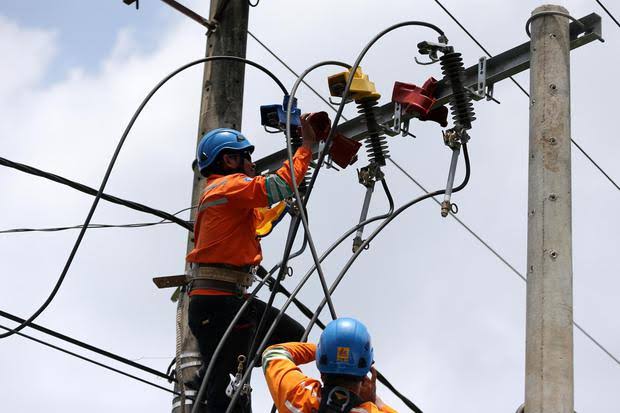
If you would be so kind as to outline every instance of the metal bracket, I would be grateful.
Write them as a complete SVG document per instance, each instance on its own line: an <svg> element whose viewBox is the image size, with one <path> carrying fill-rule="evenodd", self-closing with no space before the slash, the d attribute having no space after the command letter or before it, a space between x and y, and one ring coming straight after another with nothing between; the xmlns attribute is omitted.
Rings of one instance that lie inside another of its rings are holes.
<svg viewBox="0 0 620 413"><path fill-rule="evenodd" d="M530 42L528 41L486 60L486 81L487 87L528 69L530 64ZM594 12L579 19L580 24L573 22L569 24L570 42L570 50L580 47L596 40L601 41L601 17ZM363 115L338 125L337 131L348 137L359 141L369 136ZM257 170L262 171L268 170L273 171L277 170L287 158L286 150L281 150L256 161ZM394 104L392 102L374 108L377 121L380 125L393 125ZM434 95L437 101L434 107L441 106L448 102L453 92L449 83L446 79L441 79L438 84ZM467 87L476 87L478 79L478 63L465 69L463 84ZM411 118L412 115L407 114L401 117L401 121ZM313 156L315 159L317 154L315 149Z"/></svg>
<svg viewBox="0 0 620 413"><path fill-rule="evenodd" d="M487 62L488 58L485 56L479 58L477 69L477 83L475 87L469 89L472 93L472 99L477 100L485 99L488 101L493 101L499 104L500 102L493 97L494 85L493 83L487 83Z"/></svg>
<svg viewBox="0 0 620 413"><path fill-rule="evenodd" d="M394 108L393 121L391 127L380 125L381 129L388 135L393 136L400 134L403 136L409 135L409 130L410 120L411 119L407 118L403 120L402 113L402 106L399 102L394 102Z"/></svg>
<svg viewBox="0 0 620 413"><path fill-rule="evenodd" d="M369 165L358 170L358 177L359 183L366 187L374 186L374 183L384 178L384 174L381 170L380 165L375 163L370 163Z"/></svg>
<svg viewBox="0 0 620 413"><path fill-rule="evenodd" d="M474 91L474 95L481 99L485 98L486 94L486 65L487 57L483 56L479 58L478 65L478 77L477 86Z"/></svg>

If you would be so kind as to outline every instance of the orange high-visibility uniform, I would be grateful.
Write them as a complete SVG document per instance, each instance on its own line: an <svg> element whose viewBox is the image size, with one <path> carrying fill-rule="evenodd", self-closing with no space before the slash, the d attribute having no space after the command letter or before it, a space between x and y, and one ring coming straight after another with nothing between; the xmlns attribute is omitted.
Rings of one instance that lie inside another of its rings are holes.
<svg viewBox="0 0 620 413"><path fill-rule="evenodd" d="M265 350L262 357L262 366L271 395L277 408L280 413L305 413L316 412L320 406L321 396L321 382L304 375L297 366L301 364L305 364L315 360L316 345L311 343L284 343L271 346ZM394 409L383 403L378 396L375 403L365 402L350 411L356 413L397 413Z"/></svg>
<svg viewBox="0 0 620 413"><path fill-rule="evenodd" d="M207 180L198 208L194 230L195 248L186 256L187 262L204 264L215 263L241 267L249 265L258 265L262 259L261 247L256 234L256 223L261 219L255 208L269 206L293 195L291 188L292 184L289 162L287 161L272 175L251 178L242 173L227 175L211 175ZM312 153L307 147L300 147L295 154L293 160L296 182L301 182L308 168Z"/></svg>

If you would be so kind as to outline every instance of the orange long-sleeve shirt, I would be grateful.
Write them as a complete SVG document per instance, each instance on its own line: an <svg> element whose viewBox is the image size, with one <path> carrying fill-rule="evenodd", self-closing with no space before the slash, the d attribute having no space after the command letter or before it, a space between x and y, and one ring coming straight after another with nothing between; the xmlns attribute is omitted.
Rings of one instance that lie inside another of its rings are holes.
<svg viewBox="0 0 620 413"><path fill-rule="evenodd" d="M297 365L308 363L315 360L316 345L311 343L284 343L268 347L262 355L262 365L268 387L275 404L280 413L309 413L318 410L321 401L320 396L321 382L304 375ZM397 413L394 409L383 403L377 396L377 404L370 402L365 402L350 411L356 413Z"/></svg>
<svg viewBox="0 0 620 413"><path fill-rule="evenodd" d="M291 187L292 183L289 162L286 161L276 174L251 178L241 173L226 175L212 175L208 178L199 205L194 229L195 247L186 257L188 262L197 263L217 263L237 266L256 265L263 259L259 241L256 236L256 224L258 216L254 208L269 206L292 195ZM312 154L309 149L302 147L296 151L293 160L296 182L300 183L307 170Z"/></svg>

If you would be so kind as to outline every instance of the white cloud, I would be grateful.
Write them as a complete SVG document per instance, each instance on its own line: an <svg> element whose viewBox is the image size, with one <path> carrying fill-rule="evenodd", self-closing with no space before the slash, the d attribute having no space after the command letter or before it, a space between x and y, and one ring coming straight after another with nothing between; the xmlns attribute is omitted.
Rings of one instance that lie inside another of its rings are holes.
<svg viewBox="0 0 620 413"><path fill-rule="evenodd" d="M354 265L335 294L337 312L364 318L374 335L380 370L426 411L513 411L523 399L525 284L452 220L440 219L438 206L430 202L411 208L382 233ZM153 84L177 67L204 54L204 29L179 17L177 25L161 28L160 37L148 52L135 41L135 26L119 31L112 51L94 67L74 66L52 83L43 81L63 49L56 32L30 29L0 17L0 52L12 63L0 66L0 74L9 81L0 84L1 155L96 186L131 115ZM141 230L89 230L62 290L40 323L130 357L171 355L174 351L174 306L168 300L169 291L156 291L149 278L181 271L186 233L173 225ZM473 171L470 187L453 197L462 209L459 216L520 270L525 267L527 158L527 99L505 81L495 89L501 105L479 102L470 146ZM252 11L250 29L298 70L324 58L350 61L375 32L397 21L423 17L443 26L470 64L482 54L437 7L387 2L317 2L310 4L299 2L265 2ZM172 80L149 103L130 134L111 177L108 192L171 211L188 206L191 181L190 165L197 126L201 72L196 66ZM15 337L1 342L0 364L6 367L0 381L7 384L8 409L61 411L69 401L80 407L88 401L93 410L134 409L169 412L171 396ZM614 301L618 220L609 210L617 195L579 154L574 154L575 316L618 355L617 305ZM615 104L607 91L616 58L611 51L619 36L609 26L606 45L589 45L573 53L573 129L613 176L620 176L614 156L618 147L610 130ZM46 297L66 258L77 233L0 236L0 261L3 265L2 309L26 316ZM84 218L92 198L38 178L7 170L0 174L2 227L77 224ZM311 226L318 250L323 251L345 228L356 224L364 194L352 168L341 173L322 171L310 206ZM411 62L417 40L433 37L420 29L409 29L392 33L371 50L363 66L388 100L394 79L419 83L431 75L438 77L438 67L418 67ZM522 24L535 2L479 2L475 6L445 3L495 52L525 41ZM389 143L393 158L431 189L445 185L449 154L435 125L414 123L417 139L393 138ZM576 337L577 410L612 411L619 397L611 391L619 376L617 367L588 341ZM257 121L258 105L279 102L282 93L258 71L246 71L244 131L253 138L259 157L282 146L282 138L264 134ZM153 218L102 202L94 218L98 222L148 221ZM421 192L390 165L385 170L398 206ZM250 39L247 56L270 67L290 87L294 79ZM324 264L328 280L332 281L350 255L350 239ZM285 227L263 242L267 266L280 259ZM311 278L302 298L311 308L322 298L317 278ZM266 408L269 397L255 372L255 410ZM312 261L306 255L294 261L295 276L285 283L291 289ZM302 87L299 105L309 112L325 108ZM329 68L310 76L313 85L325 93L325 77L341 69ZM376 190L370 214L385 212L386 204L381 189ZM570 2L571 13L580 16L592 11L592 4ZM494 18L495 25L480 25L481 11ZM145 362L164 370L168 360ZM30 373L43 368L39 378L29 382ZM404 410L384 389L384 398ZM303 25L298 15L303 6Z"/></svg>

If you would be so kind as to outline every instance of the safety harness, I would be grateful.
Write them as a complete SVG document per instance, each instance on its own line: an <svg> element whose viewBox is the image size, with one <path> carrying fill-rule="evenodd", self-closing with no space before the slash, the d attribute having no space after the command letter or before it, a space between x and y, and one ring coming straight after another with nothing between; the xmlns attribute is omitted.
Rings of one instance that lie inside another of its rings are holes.
<svg viewBox="0 0 620 413"><path fill-rule="evenodd" d="M194 289L210 289L229 292L245 294L247 292L247 288L251 286L255 278L255 267L246 267L248 268L227 266L222 264L193 264L189 273L188 280L190 291Z"/></svg>
<svg viewBox="0 0 620 413"><path fill-rule="evenodd" d="M354 408L362 404L363 402L359 396L346 388L339 386L326 386L321 389L322 398L321 396L321 402L317 413L349 413Z"/></svg>

